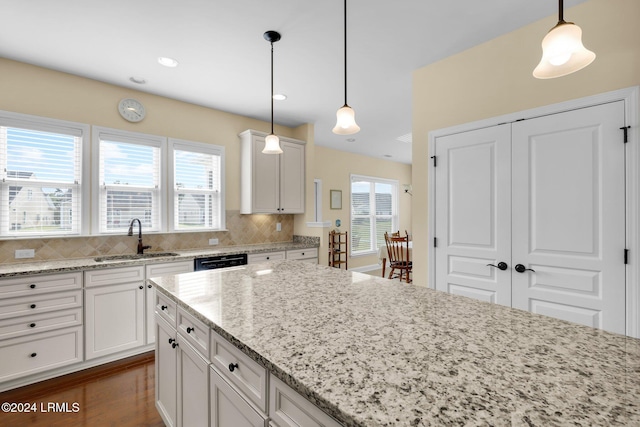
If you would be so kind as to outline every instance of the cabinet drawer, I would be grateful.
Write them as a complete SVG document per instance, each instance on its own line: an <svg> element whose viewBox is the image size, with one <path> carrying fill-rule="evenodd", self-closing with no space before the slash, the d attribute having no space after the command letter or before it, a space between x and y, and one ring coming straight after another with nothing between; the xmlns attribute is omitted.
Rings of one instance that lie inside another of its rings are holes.
<svg viewBox="0 0 640 427"><path fill-rule="evenodd" d="M7 279L0 280L0 298L7 298L38 294L55 291L62 291L82 288L82 272L70 273L47 275L40 275Z"/></svg>
<svg viewBox="0 0 640 427"><path fill-rule="evenodd" d="M225 378L235 386L251 400L261 411L266 413L267 407L267 372L265 368L261 366L228 341L212 330L211 333L211 351L210 358L214 366L223 374ZM233 371L229 368L233 365Z"/></svg>
<svg viewBox="0 0 640 427"><path fill-rule="evenodd" d="M269 415L279 427L296 427L300 426L311 427L339 427L342 425L299 394L273 375L271 375L270 382Z"/></svg>
<svg viewBox="0 0 640 427"><path fill-rule="evenodd" d="M0 342L0 382L76 363L82 362L82 327L74 327L17 338Z"/></svg>
<svg viewBox="0 0 640 427"><path fill-rule="evenodd" d="M210 402L210 421L209 425L212 427L240 426L263 427L267 424L263 415L253 409L247 401L212 367L209 369L210 377L210 390L209 394Z"/></svg>
<svg viewBox="0 0 640 427"><path fill-rule="evenodd" d="M0 321L0 339L6 339L24 336L28 334L34 334L56 329L82 325L82 308L77 309L56 311L51 312L34 314L22 317L15 318L11 318Z"/></svg>
<svg viewBox="0 0 640 427"><path fill-rule="evenodd" d="M309 249L289 250L286 253L287 259L298 260L304 260L308 259L317 260L318 256L318 248L307 248Z"/></svg>
<svg viewBox="0 0 640 427"><path fill-rule="evenodd" d="M91 287L135 282L140 281L144 281L144 266L137 266L135 267L131 267L107 269L91 270L84 272L85 287Z"/></svg>
<svg viewBox="0 0 640 427"><path fill-rule="evenodd" d="M62 292L7 299L0 299L0 320L3 319L59 310L82 307L82 290Z"/></svg>
<svg viewBox="0 0 640 427"><path fill-rule="evenodd" d="M248 254L248 264L277 260L281 260L285 259L285 254L284 250L279 252L260 253L254 254Z"/></svg>
<svg viewBox="0 0 640 427"><path fill-rule="evenodd" d="M155 312L161 317L169 323L173 328L177 328L176 318L177 320L177 310L176 303L174 302L168 297L160 292L156 291L155 302Z"/></svg>
<svg viewBox="0 0 640 427"><path fill-rule="evenodd" d="M158 277L168 275L172 275L190 272L192 272L194 267L194 263L192 259L187 261L184 261L167 263L149 264L145 266L146 272L146 278Z"/></svg>
<svg viewBox="0 0 640 427"><path fill-rule="evenodd" d="M177 331L186 338L189 343L194 346L195 349L201 353L202 357L208 360L209 354L209 328L204 323L197 319L180 307L178 307L177 316Z"/></svg>

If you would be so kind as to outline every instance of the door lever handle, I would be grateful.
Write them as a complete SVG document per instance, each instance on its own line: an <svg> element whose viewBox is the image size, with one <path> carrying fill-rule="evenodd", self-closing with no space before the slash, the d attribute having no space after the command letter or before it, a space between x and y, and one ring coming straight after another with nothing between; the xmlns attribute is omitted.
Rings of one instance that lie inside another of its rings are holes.
<svg viewBox="0 0 640 427"><path fill-rule="evenodd" d="M528 271L534 272L536 271L530 268L526 268L524 265L520 264L518 264L514 267L516 271L520 273L525 273L523 272Z"/></svg>
<svg viewBox="0 0 640 427"><path fill-rule="evenodd" d="M498 269L503 271L507 269L508 267L508 265L504 262L499 262L498 265L491 264L487 264L487 266L492 266L490 267L498 268Z"/></svg>

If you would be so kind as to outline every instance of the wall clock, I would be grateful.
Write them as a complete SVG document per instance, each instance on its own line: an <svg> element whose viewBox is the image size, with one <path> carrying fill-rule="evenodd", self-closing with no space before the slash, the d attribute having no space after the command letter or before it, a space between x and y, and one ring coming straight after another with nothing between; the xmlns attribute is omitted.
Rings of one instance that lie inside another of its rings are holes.
<svg viewBox="0 0 640 427"><path fill-rule="evenodd" d="M118 106L118 110L121 116L126 120L130 122L139 122L144 119L146 113L143 105L138 101L134 99L130 98L125 98L120 101Z"/></svg>

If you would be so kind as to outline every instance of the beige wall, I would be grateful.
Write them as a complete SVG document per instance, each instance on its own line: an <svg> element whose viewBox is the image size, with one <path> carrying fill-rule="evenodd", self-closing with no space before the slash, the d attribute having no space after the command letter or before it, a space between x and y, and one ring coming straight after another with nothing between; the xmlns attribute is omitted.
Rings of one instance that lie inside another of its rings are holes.
<svg viewBox="0 0 640 427"><path fill-rule="evenodd" d="M313 178L320 178L324 180L325 218L333 220L340 216L344 224L348 224L348 205L349 173L356 173L397 179L404 183L410 183L410 166L342 152L314 147L314 125L304 125L294 129L276 125L275 130L277 134L307 141L306 172L307 215L240 215L240 168L238 133L249 129L269 132L270 123L253 119L67 74L6 59L0 58L0 110L9 111L163 136L203 142L224 146L226 157L226 203L228 232L177 234L160 234L146 237L155 250L187 249L206 246L209 238L219 238L221 245L261 243L272 241L290 241L293 234L324 237L330 229L306 228L306 222L313 220ZM36 260L128 253L135 249L136 239L123 236L110 237L10 240L0 241L0 262L15 262L13 255L15 249L36 248ZM117 110L118 101L126 97L134 97L144 104L147 111L147 117L140 123L129 123L122 119ZM330 188L342 189L345 206L338 217L329 209L328 192ZM410 207L405 197L402 206L401 227L410 228ZM375 264L375 256L355 261L353 266ZM283 232L275 233L275 222L282 222ZM326 246L320 252L326 264Z"/></svg>
<svg viewBox="0 0 640 427"><path fill-rule="evenodd" d="M414 283L427 285L427 267L428 245L427 239L428 135L430 131L456 125L632 86L640 85L640 26L637 22L640 15L640 0L591 0L578 6L565 10L565 19L581 26L585 46L597 54L596 60L588 67L571 75L551 80L536 80L531 74L541 57L540 42L549 29L557 23L557 14L413 72L413 195L414 267Z"/></svg>
<svg viewBox="0 0 640 427"><path fill-rule="evenodd" d="M398 180L400 185L399 204L399 228L411 232L412 196L402 192L402 184L411 184L411 165L377 159L372 157L362 156L318 146L310 146L307 155L307 207L305 215L296 216L294 229L296 234L321 236L320 263L327 264L327 245L328 233L335 228L335 220L340 218L341 224L340 231L350 231L350 175L355 174L381 178ZM305 224L313 221L313 179L320 179L322 183L322 220L331 222L331 226L327 228L307 228ZM377 264L378 260L376 255L349 257L348 262L349 269ZM342 190L342 209L333 211L330 207L330 190Z"/></svg>

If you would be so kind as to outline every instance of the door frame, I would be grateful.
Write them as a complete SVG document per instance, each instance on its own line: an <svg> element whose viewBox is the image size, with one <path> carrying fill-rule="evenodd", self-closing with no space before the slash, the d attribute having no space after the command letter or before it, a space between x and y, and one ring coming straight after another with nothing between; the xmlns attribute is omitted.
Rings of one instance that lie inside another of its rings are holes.
<svg viewBox="0 0 640 427"><path fill-rule="evenodd" d="M638 131L640 123L640 85L614 91L535 108L436 130L428 133L428 156L435 152L436 139L445 136L490 127L523 119L530 119L622 100L625 107L625 125L630 126L626 151L626 247L629 251L628 263L626 267L626 335L640 339L640 172L640 136ZM428 287L435 290L435 253L432 249L435 236L435 169L429 166L427 175L428 201Z"/></svg>

